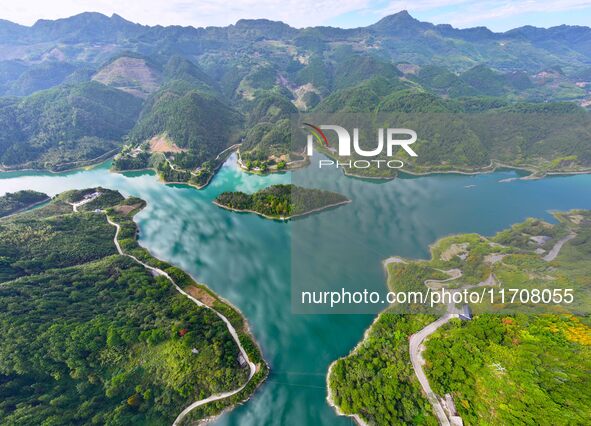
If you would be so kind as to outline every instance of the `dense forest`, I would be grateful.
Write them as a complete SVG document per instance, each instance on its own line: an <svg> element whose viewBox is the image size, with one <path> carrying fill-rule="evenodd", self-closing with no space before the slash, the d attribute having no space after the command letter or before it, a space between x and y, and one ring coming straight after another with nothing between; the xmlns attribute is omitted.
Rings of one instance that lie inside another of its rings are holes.
<svg viewBox="0 0 591 426"><path fill-rule="evenodd" d="M575 295L572 304L546 305L539 303L502 303L471 305L475 315L472 321L453 320L429 337L426 346L426 374L435 393L440 397L451 393L464 424L554 424L558 419L565 424L586 424L591 417L591 395L588 384L591 349L590 291L591 211L574 211L555 213L557 224L531 218L489 238L474 234L445 237L432 246L430 260L407 260L388 264L388 285L391 291L424 291L434 283L428 280L444 280L450 276L443 271L460 270L459 277L444 284L450 289L484 282L489 277L494 277L491 285L505 288L544 289L572 288ZM365 341L351 354L335 363L329 378L334 401L344 413L360 415L364 420L380 425L411 423L436 424L409 363L408 337L442 314L417 305L393 307L381 314L369 330ZM554 259L543 259L567 234L573 236Z"/></svg>
<svg viewBox="0 0 591 426"><path fill-rule="evenodd" d="M8 216L15 213L45 201L49 200L49 197L45 194L35 191L27 190L24 190L13 193L7 193L0 197L0 217Z"/></svg>
<svg viewBox="0 0 591 426"><path fill-rule="evenodd" d="M182 409L192 401L235 388L246 380L248 372L238 361L238 349L223 321L211 310L199 307L177 292L164 277L154 275L127 257L118 255L114 244L115 228L106 222L105 211L123 226L120 243L144 260L168 271L182 287L193 287L208 291L178 269L154 259L135 242L136 228L131 216L146 204L137 198L124 199L118 192L97 188L83 191L69 191L54 198L50 203L34 212L25 212L0 221L0 300L0 424L58 425L93 424L127 425L132 424L170 424ZM241 316L210 293L214 306L234 323L252 359L258 363L262 362L258 350L243 327ZM251 386L241 395L202 408L198 414L204 416L217 412L226 405L238 401L253 391ZM71 204L95 193L100 194L73 214ZM262 367L253 386L265 377L266 369Z"/></svg>
<svg viewBox="0 0 591 426"><path fill-rule="evenodd" d="M286 219L291 217L304 215L311 212L349 202L347 198L340 194L328 191L304 188L289 184L282 184L270 186L253 194L246 194L242 192L224 192L214 200L217 205L234 210L254 212L267 217Z"/></svg>
<svg viewBox="0 0 591 426"><path fill-rule="evenodd" d="M264 20L242 20L229 27L187 28L136 25L118 16L85 13L58 21L43 21L29 28L1 21L0 36L7 58L0 61L0 168L46 168L54 170L79 167L121 151L112 165L117 170L154 168L164 181L205 185L216 171L218 153L240 142L241 159L255 171L279 171L300 157L302 147L289 123L303 113L337 113L330 121L337 122L340 113L387 114L389 124L408 126L418 131L417 158L401 157L407 171L421 173L459 169L465 171L489 170L498 162L540 173L587 170L591 167L590 130L588 113L591 97L588 44L591 39L591 30L585 27L565 27L546 29L522 28L498 34L484 28L463 30L422 22L402 11L369 26L352 29L324 28L295 29L283 23ZM371 177L394 177L397 170L372 168L348 171ZM167 137L172 147L153 146L152 140ZM363 135L362 143L373 147L376 134ZM380 119L367 124L372 130L388 123ZM415 119L399 114L430 114Z"/></svg>
<svg viewBox="0 0 591 426"><path fill-rule="evenodd" d="M394 425L409 424L434 426L438 424L429 404L422 394L421 387L416 379L410 362L408 342L409 336L432 321L434 317L426 315L399 315L384 311L374 323L368 333L367 337L354 352L334 363L329 378L329 384L333 397L333 401L344 414L356 414L369 424L384 425Z"/></svg>
<svg viewBox="0 0 591 426"><path fill-rule="evenodd" d="M7 167L49 168L53 169L72 168L83 165L88 161L93 160L120 148L123 136L134 126L141 107L141 102L136 98L124 92L93 82L76 85L69 85L42 91L21 99L13 98L0 100L0 165Z"/></svg>
<svg viewBox="0 0 591 426"><path fill-rule="evenodd" d="M571 315L550 315L534 316L518 315L506 316L483 314L468 322L454 321L429 338L426 351L427 371L434 391L440 395L453 394L458 412L466 425L531 423L536 424L587 424L591 418L591 396L588 374L591 369L591 327L587 318L581 319Z"/></svg>

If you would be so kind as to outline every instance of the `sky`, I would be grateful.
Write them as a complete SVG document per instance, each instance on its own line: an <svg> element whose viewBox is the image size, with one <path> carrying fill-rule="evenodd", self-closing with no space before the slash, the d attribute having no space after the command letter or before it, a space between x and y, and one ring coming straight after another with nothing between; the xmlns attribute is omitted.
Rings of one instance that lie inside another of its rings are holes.
<svg viewBox="0 0 591 426"><path fill-rule="evenodd" d="M348 28L370 25L386 15L405 10L419 20L437 23L448 23L459 28L486 26L495 31L503 31L523 25L546 27L564 24L575 25L591 25L591 0L372 0L123 0L0 0L0 18L30 26L39 19L53 19L62 18L86 11L100 12L109 16L116 13L128 20L148 25L221 26L233 24L240 18L264 18L282 21L299 28L308 26L327 25Z"/></svg>

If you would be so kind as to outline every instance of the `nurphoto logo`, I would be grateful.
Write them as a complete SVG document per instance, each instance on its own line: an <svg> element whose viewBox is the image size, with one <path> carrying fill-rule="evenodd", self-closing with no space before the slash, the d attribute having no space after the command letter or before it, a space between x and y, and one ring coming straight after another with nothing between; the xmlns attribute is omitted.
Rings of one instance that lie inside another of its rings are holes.
<svg viewBox="0 0 591 426"><path fill-rule="evenodd" d="M377 132L377 144L376 148L366 149L360 145L359 128L352 128L352 139L349 131L341 126L332 124L316 126L306 122L302 123L308 129L306 154L312 157L314 150L314 140L328 152L329 156L339 158L334 160L319 159L319 168L326 166L346 167L350 168L363 169L373 166L378 168L385 167L396 169L402 168L405 164L400 160L391 158L401 147L410 157L417 157L416 152L409 146L417 141L417 133L413 130L405 128L379 128ZM329 130L335 132L338 140L337 149L332 145L323 130ZM339 159L352 156L352 149L356 157L366 157L362 159L351 159L343 162ZM384 156L384 147L386 152L386 158L374 158ZM370 161L367 157L374 157Z"/></svg>

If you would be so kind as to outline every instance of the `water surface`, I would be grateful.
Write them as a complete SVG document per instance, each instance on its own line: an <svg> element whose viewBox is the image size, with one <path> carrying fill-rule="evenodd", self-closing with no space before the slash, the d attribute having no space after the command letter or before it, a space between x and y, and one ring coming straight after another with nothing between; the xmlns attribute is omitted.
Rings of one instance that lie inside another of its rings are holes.
<svg viewBox="0 0 591 426"><path fill-rule="evenodd" d="M241 309L246 316L272 370L269 379L249 402L222 416L215 423L219 425L343 425L353 423L349 419L336 416L326 403L325 375L329 362L348 353L361 337L375 315L293 314L291 300L291 279L302 280L315 288L368 288L382 291L385 287L381 261L389 256L424 257L428 256L428 245L444 235L461 232L494 233L531 215L552 220L549 211L591 207L591 176L583 175L504 183L499 180L517 176L512 170L474 176L440 175L417 178L403 178L381 183L344 177L339 171L321 171L311 168L291 173L260 176L241 173L232 157L221 169L208 187L201 191L182 185L164 185L150 172L123 174L110 173L106 163L94 169L60 174L17 172L0 174L0 194L23 189L33 189L53 195L68 189L102 186L146 199L148 206L135 217L140 227L140 243L158 257L180 266ZM287 223L267 220L254 215L233 213L210 204L219 193L230 190L252 192L275 183L291 182L338 191L354 200L351 204Z"/></svg>

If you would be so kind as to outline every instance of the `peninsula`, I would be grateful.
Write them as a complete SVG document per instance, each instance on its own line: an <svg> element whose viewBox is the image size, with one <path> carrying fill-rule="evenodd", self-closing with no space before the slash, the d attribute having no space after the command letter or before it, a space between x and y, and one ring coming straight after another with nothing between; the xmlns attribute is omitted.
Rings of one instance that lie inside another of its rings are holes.
<svg viewBox="0 0 591 426"><path fill-rule="evenodd" d="M355 349L349 355L334 362L328 371L329 401L340 414L355 416L359 423L378 424L410 423L417 424L475 424L484 420L491 424L507 424L526 418L538 424L549 418L562 418L567 423L584 423L590 416L591 399L585 375L591 364L591 327L588 312L591 285L588 256L591 245L591 211L555 212L556 223L552 224L538 219L529 219L489 238L474 234L457 235L444 238L431 246L431 260L413 260L394 257L384 262L388 277L388 288L393 291L438 291L445 288L451 291L474 287L488 288L549 289L557 291L570 287L574 295L573 303L546 305L529 302L516 307L498 300L490 306L472 305L474 314L465 315L454 306L445 306L445 312L428 311L422 306L412 306L414 314L409 315L399 306L392 306L380 314Z"/></svg>
<svg viewBox="0 0 591 426"><path fill-rule="evenodd" d="M147 204L136 197L124 198L119 192L100 188L64 192L34 212L22 212L0 220L0 296L4 303L0 315L0 380L3 396L0 405L0 417L7 424L50 422L64 424L185 424L212 416L248 398L266 377L268 368L242 314L235 308L180 269L154 257L137 243L137 227L132 217Z"/></svg>

